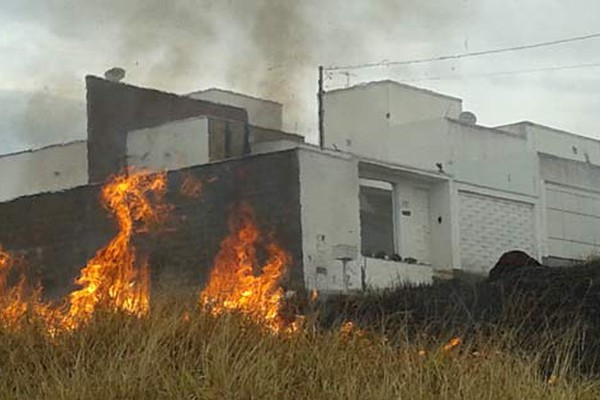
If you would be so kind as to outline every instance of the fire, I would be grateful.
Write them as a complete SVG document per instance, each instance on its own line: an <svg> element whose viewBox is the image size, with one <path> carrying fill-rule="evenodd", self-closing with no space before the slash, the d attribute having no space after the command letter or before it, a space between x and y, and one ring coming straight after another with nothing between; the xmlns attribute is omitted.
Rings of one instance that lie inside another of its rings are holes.
<svg viewBox="0 0 600 400"><path fill-rule="evenodd" d="M443 350L445 351L449 351L460 345L462 343L462 339L459 337L455 337L451 339L443 346Z"/></svg>
<svg viewBox="0 0 600 400"><path fill-rule="evenodd" d="M30 318L49 324L53 324L60 313L48 305L41 302L41 287L30 287L23 271L19 272L14 284L10 285L10 278L15 272L15 259L6 251L0 247L0 326L5 329L12 330L16 330L20 328L24 322Z"/></svg>
<svg viewBox="0 0 600 400"><path fill-rule="evenodd" d="M256 224L253 210L248 204L242 203L232 214L229 221L230 234L221 242L220 250L216 256L208 283L200 295L200 305L214 315L237 311L259 324L274 332L294 330L295 324L286 322L282 315L282 302L284 295L280 282L291 259L290 255L275 243L271 242L264 243ZM264 265L260 266L257 255L257 248L260 244L265 247L266 259Z"/></svg>
<svg viewBox="0 0 600 400"><path fill-rule="evenodd" d="M113 177L103 188L101 196L103 204L116 218L119 230L117 235L89 261L83 269L75 283L82 288L69 294L69 307L63 322L64 327L71 329L88 320L97 308L101 307L115 311L121 311L139 317L147 314L149 307L149 276L146 262L140 261L136 255L136 250L131 241L133 233L148 230L150 225L160 221L166 213L167 208L162 202L166 189L166 177L165 173L153 174L129 170L127 173Z"/></svg>
<svg viewBox="0 0 600 400"><path fill-rule="evenodd" d="M14 267L14 258L0 247L0 324L5 328L14 329L25 316L27 312L28 306L25 299L26 283L24 275L19 275L18 282L14 285L9 285L9 279Z"/></svg>

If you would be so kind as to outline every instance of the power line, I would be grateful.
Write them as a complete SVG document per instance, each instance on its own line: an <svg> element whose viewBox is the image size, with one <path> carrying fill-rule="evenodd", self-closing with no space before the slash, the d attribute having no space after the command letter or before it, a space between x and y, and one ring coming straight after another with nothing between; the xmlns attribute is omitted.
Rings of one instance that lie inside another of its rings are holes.
<svg viewBox="0 0 600 400"><path fill-rule="evenodd" d="M345 70L350 70L377 67L386 66L393 66L414 64L448 60L480 56L515 51L520 51L529 49L545 47L595 38L600 37L600 33L596 33L587 35L568 38L551 41L505 48L496 49L474 52L469 52L443 56L428 58L399 61L384 61L352 65L327 67L324 69L328 71Z"/></svg>
<svg viewBox="0 0 600 400"><path fill-rule="evenodd" d="M407 79L401 80L404 82L429 81L430 80L458 79L481 78L485 77L504 76L532 73L564 70L600 67L600 61L595 63L577 64L560 66L517 70L496 72L480 74L464 75L458 75L436 76Z"/></svg>

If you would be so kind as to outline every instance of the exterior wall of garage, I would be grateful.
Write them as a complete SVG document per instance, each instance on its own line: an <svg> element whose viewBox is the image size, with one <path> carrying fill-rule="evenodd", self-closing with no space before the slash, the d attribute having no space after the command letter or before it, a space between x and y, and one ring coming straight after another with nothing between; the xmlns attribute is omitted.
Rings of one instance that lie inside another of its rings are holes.
<svg viewBox="0 0 600 400"><path fill-rule="evenodd" d="M564 262L560 260L580 260L600 253L600 189L600 167L584 162L577 162L541 153L539 160L543 191L542 200L545 224L544 247L543 255L550 263Z"/></svg>

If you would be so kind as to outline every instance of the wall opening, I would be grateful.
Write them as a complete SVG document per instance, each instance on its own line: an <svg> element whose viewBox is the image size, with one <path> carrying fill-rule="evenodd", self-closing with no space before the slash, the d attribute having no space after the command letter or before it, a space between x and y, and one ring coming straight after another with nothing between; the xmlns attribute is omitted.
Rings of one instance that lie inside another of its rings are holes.
<svg viewBox="0 0 600 400"><path fill-rule="evenodd" d="M361 239L361 250L363 255L367 257L386 258L393 258L395 253L394 214L393 185L389 182L377 180L360 179L360 217Z"/></svg>

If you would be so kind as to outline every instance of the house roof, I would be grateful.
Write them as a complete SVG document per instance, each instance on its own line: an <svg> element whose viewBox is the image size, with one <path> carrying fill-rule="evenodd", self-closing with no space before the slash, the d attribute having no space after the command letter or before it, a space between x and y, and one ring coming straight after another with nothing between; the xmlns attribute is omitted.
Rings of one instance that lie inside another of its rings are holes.
<svg viewBox="0 0 600 400"><path fill-rule="evenodd" d="M580 134L575 133L568 131L556 128L541 124L526 120L494 127L501 130L506 127L515 126L531 126L540 128L567 135L573 136L579 138L592 140L600 142L600 139Z"/></svg>
<svg viewBox="0 0 600 400"><path fill-rule="evenodd" d="M506 130L501 129L501 127L489 127L476 124L470 124L455 118L445 117L445 119L453 123L474 128L474 129L478 129L490 131L496 133L519 138L523 139L527 138L525 134L518 133Z"/></svg>
<svg viewBox="0 0 600 400"><path fill-rule="evenodd" d="M393 85L405 89L416 91L430 95L455 101L462 102L462 98L455 97L448 95L439 93L431 90L418 87L402 83L392 80L387 79L385 80L373 81L359 84L345 88L340 88L327 91L326 90L326 94L329 94L342 92L359 89L363 89L374 86Z"/></svg>
<svg viewBox="0 0 600 400"><path fill-rule="evenodd" d="M4 154L0 154L0 158L10 157L27 153L32 153L41 151L46 150L51 148L64 147L69 146L75 144L83 144L87 142L87 140L78 139L80 140L75 140L66 142L47 145L41 147L28 149Z"/></svg>
<svg viewBox="0 0 600 400"><path fill-rule="evenodd" d="M241 97L249 99L254 100L270 103L282 106L282 103L272 100L250 95L243 93L230 90L213 87L206 89L196 91L189 93L183 95L189 97L198 94L213 92L220 92Z"/></svg>

